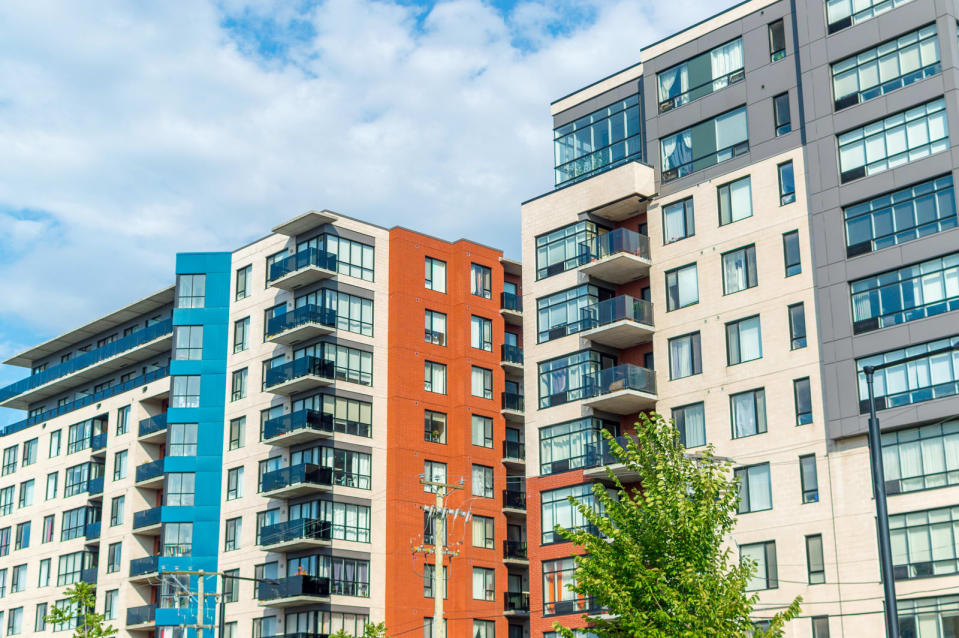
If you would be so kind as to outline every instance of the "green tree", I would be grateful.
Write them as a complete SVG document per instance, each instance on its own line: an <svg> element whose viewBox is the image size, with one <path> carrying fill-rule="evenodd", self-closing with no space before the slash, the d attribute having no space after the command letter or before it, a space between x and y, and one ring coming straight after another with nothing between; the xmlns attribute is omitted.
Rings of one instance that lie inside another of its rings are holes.
<svg viewBox="0 0 959 638"><path fill-rule="evenodd" d="M64 625L71 624L75 618L80 619L72 638L102 638L115 635L118 630L111 625L104 625L104 615L95 612L95 586L82 581L65 590L67 604L61 607L55 606L45 618L46 622L55 625Z"/></svg>
<svg viewBox="0 0 959 638"><path fill-rule="evenodd" d="M381 623L375 624L369 623L365 625L364 632L362 638L387 638L385 623ZM329 637L331 638L351 638L353 637L344 630L342 629Z"/></svg>
<svg viewBox="0 0 959 638"><path fill-rule="evenodd" d="M591 507L570 499L596 531L555 529L559 535L583 548L584 555L576 557L576 583L571 590L609 611L607 618L585 616L594 627L589 630L601 638L772 638L782 636L784 624L799 614L801 598L796 598L787 608L775 614L764 610L760 615L770 619L769 630L756 629L749 618L759 597L746 591L756 564L748 560L740 563L725 542L734 526L739 497L738 483L731 479L731 463L716 459L711 445L698 454L688 455L673 424L657 414L641 415L635 436L621 446L605 432L611 453L635 476L642 487L625 488L608 466L606 471L619 497L613 499L600 482L594 485L595 498L606 514L600 515ZM575 636L570 630L554 622L554 628L566 638Z"/></svg>

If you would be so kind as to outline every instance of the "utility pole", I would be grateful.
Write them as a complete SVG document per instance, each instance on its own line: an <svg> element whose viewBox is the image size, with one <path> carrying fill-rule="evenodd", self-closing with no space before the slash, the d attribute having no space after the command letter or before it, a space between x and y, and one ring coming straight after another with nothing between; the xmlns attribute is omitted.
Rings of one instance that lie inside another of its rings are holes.
<svg viewBox="0 0 959 638"><path fill-rule="evenodd" d="M415 548L416 552L433 553L434 557L433 591L434 597L434 614L432 623L433 633L432 638L446 638L444 619L443 555L455 556L459 552L449 550L442 539L445 535L445 519L448 514L445 504L445 500L452 490L463 489L462 480L457 484L451 484L429 480L422 474L420 480L421 484L432 487L435 495L435 505L431 508L424 507L426 511L431 511L431 519L433 523L433 545L432 550L424 544Z"/></svg>
<svg viewBox="0 0 959 638"><path fill-rule="evenodd" d="M219 572L206 572L202 570L177 570L173 571L165 571L161 572L160 576L168 575L179 576L179 575L198 576L198 588L197 592L198 600L198 615L196 627L198 638L204 638L204 629L208 628L213 629L213 625L204 625L204 618L205 598L208 596L216 597L221 595L215 592L204 593L204 576L215 576ZM186 588L189 590L189 583Z"/></svg>

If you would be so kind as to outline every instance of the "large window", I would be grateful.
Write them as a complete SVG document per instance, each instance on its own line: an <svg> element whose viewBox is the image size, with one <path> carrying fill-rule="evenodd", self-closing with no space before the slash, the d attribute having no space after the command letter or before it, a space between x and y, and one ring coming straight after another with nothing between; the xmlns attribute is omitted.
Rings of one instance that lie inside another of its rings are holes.
<svg viewBox="0 0 959 638"><path fill-rule="evenodd" d="M697 264L693 263L665 272L667 311L675 310L695 304L699 302L698 287L698 273Z"/></svg>
<svg viewBox="0 0 959 638"><path fill-rule="evenodd" d="M493 325L491 320L486 318L473 315L471 318L471 347L474 348L487 351L492 351L492 329Z"/></svg>
<svg viewBox="0 0 959 638"><path fill-rule="evenodd" d="M203 326L176 326L174 329L174 360L198 360L202 359L203 344Z"/></svg>
<svg viewBox="0 0 959 638"><path fill-rule="evenodd" d="M953 574L959 572L959 507L946 507L889 516L889 524L894 576L895 580L903 580Z"/></svg>
<svg viewBox="0 0 959 638"><path fill-rule="evenodd" d="M946 348L959 346L959 336L918 344L909 347L862 358L856 360L859 382L860 409L863 414L869 410L866 376L862 371L864 366L891 363L904 358L928 354L923 358L877 370L874 375L877 409L882 409L918 403L959 393L959 349L948 352L933 354Z"/></svg>
<svg viewBox="0 0 959 638"><path fill-rule="evenodd" d="M495 573L493 569L480 567L473 567L472 572L473 576L472 587L472 596L474 600L482 600L491 601L495 600Z"/></svg>
<svg viewBox="0 0 959 638"><path fill-rule="evenodd" d="M850 282L854 333L860 333L959 309L959 252L920 263Z"/></svg>
<svg viewBox="0 0 959 638"><path fill-rule="evenodd" d="M424 363L425 377L425 383L424 387L425 391L441 394L446 394L446 365L434 362L427 361Z"/></svg>
<svg viewBox="0 0 959 638"><path fill-rule="evenodd" d="M472 396L488 399L493 399L492 382L492 371L488 369L476 366L472 366L471 371L471 392Z"/></svg>
<svg viewBox="0 0 959 638"><path fill-rule="evenodd" d="M334 365L335 379L367 386L372 385L373 363L373 356L372 352L335 343L326 342L294 350L294 360L306 356L310 356L332 361Z"/></svg>
<svg viewBox="0 0 959 638"><path fill-rule="evenodd" d="M198 374L189 376L174 376L172 380L171 403L170 407L179 408L191 408L200 406L200 392L201 378Z"/></svg>
<svg viewBox="0 0 959 638"><path fill-rule="evenodd" d="M446 293L446 262L427 256L425 259L425 288L431 290L442 293Z"/></svg>
<svg viewBox="0 0 959 638"><path fill-rule="evenodd" d="M923 638L938 638L956 633L956 606L959 599L955 594L938 597L915 598L897 601L897 607L900 633L902 637ZM821 634L822 638L830 638L828 633ZM820 634L816 634L813 638L820 638Z"/></svg>
<svg viewBox="0 0 959 638"><path fill-rule="evenodd" d="M721 89L744 78L742 38L738 38L657 74L659 111L663 112L677 107Z"/></svg>
<svg viewBox="0 0 959 638"><path fill-rule="evenodd" d="M331 416L333 420L333 428L335 432L367 437L372 437L372 404L366 401L324 394L319 394L303 399L298 399L293 402L292 412L307 409L315 410Z"/></svg>
<svg viewBox="0 0 959 638"><path fill-rule="evenodd" d="M758 285L758 278L755 245L750 245L723 254L722 257L724 294L732 294Z"/></svg>
<svg viewBox="0 0 959 638"><path fill-rule="evenodd" d="M539 408L545 408L586 398L592 389L591 383L598 371L615 365L614 357L590 350L584 350L572 354L543 362L538 365Z"/></svg>
<svg viewBox="0 0 959 638"><path fill-rule="evenodd" d="M554 140L555 184L561 186L595 174L634 159L642 160L641 120L638 95L633 95L555 129Z"/></svg>
<svg viewBox="0 0 959 638"><path fill-rule="evenodd" d="M592 416L539 428L540 444L540 475L547 475L596 466L601 460L602 430L608 430L614 435L618 435L618 424L601 420Z"/></svg>
<svg viewBox="0 0 959 638"><path fill-rule="evenodd" d="M164 496L165 500L165 505L174 506L191 506L194 504L195 488L195 473L189 472L167 472L165 475Z"/></svg>
<svg viewBox="0 0 959 638"><path fill-rule="evenodd" d="M538 342L544 342L579 332L588 328L588 324L584 320L584 309L610 297L611 293L590 284L584 284L568 289L537 299L537 324Z"/></svg>
<svg viewBox="0 0 959 638"><path fill-rule="evenodd" d="M662 206L663 217L664 243L671 243L695 235L695 228L693 198L689 197L682 200Z"/></svg>
<svg viewBox="0 0 959 638"><path fill-rule="evenodd" d="M734 474L739 483L740 502L738 508L737 513L741 514L772 509L772 501L769 462L746 467L736 468Z"/></svg>
<svg viewBox="0 0 959 638"><path fill-rule="evenodd" d="M941 68L935 23L924 27L832 64L832 74L835 109L839 110L884 94L940 72Z"/></svg>
<svg viewBox="0 0 959 638"><path fill-rule="evenodd" d="M944 422L910 428L882 434L883 468L887 490L892 494L910 492L959 484L959 419L954 418Z"/></svg>
<svg viewBox="0 0 959 638"><path fill-rule="evenodd" d="M733 365L762 358L762 347L760 317L757 315L725 324L726 325L727 365Z"/></svg>
<svg viewBox="0 0 959 638"><path fill-rule="evenodd" d="M699 402L693 404L672 408L672 417L680 434L680 440L685 448L692 448L706 445L704 402Z"/></svg>
<svg viewBox="0 0 959 638"><path fill-rule="evenodd" d="M720 227L752 216L751 181L749 175L731 182L718 186L717 191Z"/></svg>
<svg viewBox="0 0 959 638"><path fill-rule="evenodd" d="M313 249L323 250L336 256L337 265L336 269L338 273L370 281L374 281L374 250L372 246L331 234L325 234L307 241L298 243L297 252Z"/></svg>
<svg viewBox="0 0 959 638"><path fill-rule="evenodd" d="M740 438L766 432L767 428L766 422L765 394L763 389L757 389L730 395L732 426L732 438Z"/></svg>
<svg viewBox="0 0 959 638"><path fill-rule="evenodd" d="M746 111L745 106L728 112L661 139L662 177L664 182L682 177L745 153L749 150Z"/></svg>
<svg viewBox="0 0 959 638"><path fill-rule="evenodd" d="M947 175L900 190L885 194L870 200L843 208L846 232L846 252L849 257L877 250L943 231L958 225L952 177Z"/></svg>
<svg viewBox="0 0 959 638"><path fill-rule="evenodd" d="M442 346L446 346L447 326L447 314L427 309L424 314L425 328L425 342Z"/></svg>
<svg viewBox="0 0 959 638"><path fill-rule="evenodd" d="M581 613L586 611L592 607L591 601L570 589L576 585L575 571L576 567L574 558L570 557L542 562L543 579L543 615L552 615Z"/></svg>
<svg viewBox="0 0 959 638"><path fill-rule="evenodd" d="M841 181L845 182L868 175L873 175L948 149L949 140L944 98L940 98L903 112L897 113L884 119L838 135L840 173Z"/></svg>
<svg viewBox="0 0 959 638"><path fill-rule="evenodd" d="M197 450L197 432L198 424L194 423L171 423L169 426L169 435L168 452L169 456L196 456Z"/></svg>
<svg viewBox="0 0 959 638"><path fill-rule="evenodd" d="M869 19L912 0L826 0L828 30L830 34L842 29Z"/></svg>
<svg viewBox="0 0 959 638"><path fill-rule="evenodd" d="M177 308L203 308L205 303L205 274L183 274L177 276L177 289L176 287Z"/></svg>
<svg viewBox="0 0 959 638"><path fill-rule="evenodd" d="M741 559L745 562L747 559L755 563L756 568L747 586L747 591L757 591L778 588L778 574L775 541L765 542L739 546Z"/></svg>
<svg viewBox="0 0 959 638"><path fill-rule="evenodd" d="M557 229L536 237L536 278L540 279L561 273L577 267L582 264L589 254L589 247L598 234L598 228L595 223L588 221L581 221Z"/></svg>
<svg viewBox="0 0 959 638"><path fill-rule="evenodd" d="M332 289L322 289L308 294L297 297L295 301L295 307L299 308L311 305L332 310L335 314L337 329L367 336L373 336L373 300Z"/></svg>
<svg viewBox="0 0 959 638"><path fill-rule="evenodd" d="M554 531L555 526L568 530L576 530L588 528L590 524L577 508L570 503L568 499L571 495L579 503L599 511L600 505L595 499L592 489L592 482L541 492L542 532L542 544L561 542L565 540Z"/></svg>
<svg viewBox="0 0 959 638"><path fill-rule="evenodd" d="M678 379L702 373L701 337L699 332L689 333L668 340L670 380Z"/></svg>
<svg viewBox="0 0 959 638"><path fill-rule="evenodd" d="M60 556L58 562L57 587L74 584L80 580L80 574L83 569L90 567L91 561L91 554L82 551L72 553Z"/></svg>

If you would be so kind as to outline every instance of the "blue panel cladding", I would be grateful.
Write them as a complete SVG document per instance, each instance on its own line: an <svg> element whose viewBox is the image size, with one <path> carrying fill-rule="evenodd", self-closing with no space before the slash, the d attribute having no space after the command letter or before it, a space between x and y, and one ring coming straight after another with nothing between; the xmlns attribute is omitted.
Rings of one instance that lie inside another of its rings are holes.
<svg viewBox="0 0 959 638"><path fill-rule="evenodd" d="M159 571L191 570L216 571L218 567L219 531L226 390L230 288L232 257L230 253L179 253L176 259L176 274L206 274L204 308L178 308L173 311L173 326L203 326L202 360L171 360L170 376L200 375L199 407L185 408L168 408L167 423L197 423L197 457L165 457L164 472L195 472L194 506L163 506L161 516L161 522L193 522L193 530L191 556L160 557ZM156 609L156 626L172 626L197 623L197 600L194 596L188 609ZM207 598L203 623L211 626L215 621L214 598ZM204 592L211 593L217 591L217 577L204 577ZM190 578L190 591L198 591L198 575ZM190 629L187 635L195 636L195 630Z"/></svg>

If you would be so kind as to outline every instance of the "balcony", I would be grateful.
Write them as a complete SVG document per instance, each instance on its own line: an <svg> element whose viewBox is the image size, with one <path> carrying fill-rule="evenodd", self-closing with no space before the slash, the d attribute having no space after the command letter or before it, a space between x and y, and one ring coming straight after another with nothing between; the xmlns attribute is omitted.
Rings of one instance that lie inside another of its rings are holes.
<svg viewBox="0 0 959 638"><path fill-rule="evenodd" d="M503 543L503 558L505 564L512 565L526 566L529 564L526 541L506 540Z"/></svg>
<svg viewBox="0 0 959 638"><path fill-rule="evenodd" d="M172 346L172 318L150 326L98 348L82 353L63 363L54 366L0 389L0 407L26 409L31 405L60 393L162 353L169 353Z"/></svg>
<svg viewBox="0 0 959 638"><path fill-rule="evenodd" d="M288 447L320 439L326 439L333 435L333 415L313 410L308 409L295 412L265 421L263 428L263 442L276 446Z"/></svg>
<svg viewBox="0 0 959 638"><path fill-rule="evenodd" d="M98 567L92 567L81 570L80 575L80 581L86 583L93 585L96 585L97 581Z"/></svg>
<svg viewBox="0 0 959 638"><path fill-rule="evenodd" d="M85 532L84 536L87 541L98 541L100 537L101 531L101 524L100 520L95 522L90 522L85 525Z"/></svg>
<svg viewBox="0 0 959 638"><path fill-rule="evenodd" d="M653 333L653 306L651 302L629 296L624 294L583 308L581 323L585 331L582 336L596 343L619 349L626 349L650 341Z"/></svg>
<svg viewBox="0 0 959 638"><path fill-rule="evenodd" d="M87 479L86 492L89 494L90 498L101 498L102 496L104 485L104 478L101 476L98 477Z"/></svg>
<svg viewBox="0 0 959 638"><path fill-rule="evenodd" d="M329 546L332 539L332 522L316 519L298 519L262 527L260 531L259 545L269 552L289 552Z"/></svg>
<svg viewBox="0 0 959 638"><path fill-rule="evenodd" d="M524 616L529 614L530 607L529 602L529 593L525 592L508 592L504 593L505 609L506 616Z"/></svg>
<svg viewBox="0 0 959 638"><path fill-rule="evenodd" d="M162 487L164 479L164 459L159 459L136 466L135 477L135 486L141 488L158 489Z"/></svg>
<svg viewBox="0 0 959 638"><path fill-rule="evenodd" d="M275 394L288 396L294 394L331 385L334 381L335 367L333 361L310 356L305 356L267 370L265 378L265 390Z"/></svg>
<svg viewBox="0 0 959 638"><path fill-rule="evenodd" d="M290 345L332 333L336 326L336 312L332 309L309 304L270 318L267 323L266 340L276 344Z"/></svg>
<svg viewBox="0 0 959 638"><path fill-rule="evenodd" d="M521 442L515 441L503 440L503 451L502 464L509 466L514 466L516 470L525 468L525 444Z"/></svg>
<svg viewBox="0 0 959 638"><path fill-rule="evenodd" d="M139 421L138 438L140 442L149 443L161 443L166 440L167 424L167 415L165 412Z"/></svg>
<svg viewBox="0 0 959 638"><path fill-rule="evenodd" d="M107 432L102 432L91 437L90 442L90 446L91 452L95 455L105 455L105 451L107 442Z"/></svg>
<svg viewBox="0 0 959 638"><path fill-rule="evenodd" d="M281 608L306 605L328 601L330 596L330 582L328 578L322 578L303 575L279 579L274 583L257 583L257 598L261 606L277 607Z"/></svg>
<svg viewBox="0 0 959 638"><path fill-rule="evenodd" d="M634 483L640 480L639 474L629 469L619 461L617 457L610 451L609 443L605 440L590 442L585 445L586 460L583 472L584 478L609 482L609 476L606 470L607 466L621 483ZM621 447L626 447L629 436L621 436L614 439Z"/></svg>
<svg viewBox="0 0 959 638"><path fill-rule="evenodd" d="M331 253L313 248L309 248L272 264L269 271L268 282L270 286L289 291L336 276L337 262L336 255Z"/></svg>
<svg viewBox="0 0 959 638"><path fill-rule="evenodd" d="M654 408L657 398L656 394L655 373L651 370L630 364L623 364L599 371L588 379L584 404L592 409L620 415L629 415Z"/></svg>
<svg viewBox="0 0 959 638"><path fill-rule="evenodd" d="M526 492L517 490L511 490L507 489L502 491L503 497L503 502L502 509L505 514L509 514L526 516Z"/></svg>
<svg viewBox="0 0 959 638"><path fill-rule="evenodd" d="M654 168L638 161L629 161L614 168L592 175L566 186L558 188L523 204L524 211L529 211L535 214L553 214L558 220L584 213L589 213L611 221L618 222L635 216L645 210L646 204L656 192Z"/></svg>
<svg viewBox="0 0 959 638"><path fill-rule="evenodd" d="M142 510L134 513L133 522L133 529L135 534L155 536L159 536L162 527L161 518L162 507L157 506L146 510Z"/></svg>
<svg viewBox="0 0 959 638"><path fill-rule="evenodd" d="M522 325L522 297L516 294L505 292L501 292L501 305L500 312L507 324L514 325Z"/></svg>
<svg viewBox="0 0 959 638"><path fill-rule="evenodd" d="M129 582L147 582L157 578L158 574L158 556L146 556L146 557L134 559L130 561Z"/></svg>
<svg viewBox="0 0 959 638"><path fill-rule="evenodd" d="M524 398L522 394L510 392L503 392L501 396L502 402L502 406L501 413L506 417L507 421L510 421L522 423L524 419Z"/></svg>
<svg viewBox="0 0 959 638"><path fill-rule="evenodd" d="M602 234L587 242L580 244L580 257L582 264L578 269L589 276L614 284L622 284L637 280L648 276L651 263L648 237L625 228L620 228L609 232Z"/></svg>
<svg viewBox="0 0 959 638"><path fill-rule="evenodd" d="M126 621L126 629L145 629L152 628L155 622L156 605L151 604L135 607L127 608Z"/></svg>
<svg viewBox="0 0 959 638"><path fill-rule="evenodd" d="M329 492L333 485L333 469L312 464L300 464L294 466L268 472L261 477L260 491L264 497L287 499L310 494Z"/></svg>
<svg viewBox="0 0 959 638"><path fill-rule="evenodd" d="M503 367L507 375L512 377L521 378L523 374L523 365L524 361L523 354L523 350L518 346L507 344L501 344L501 367Z"/></svg>

